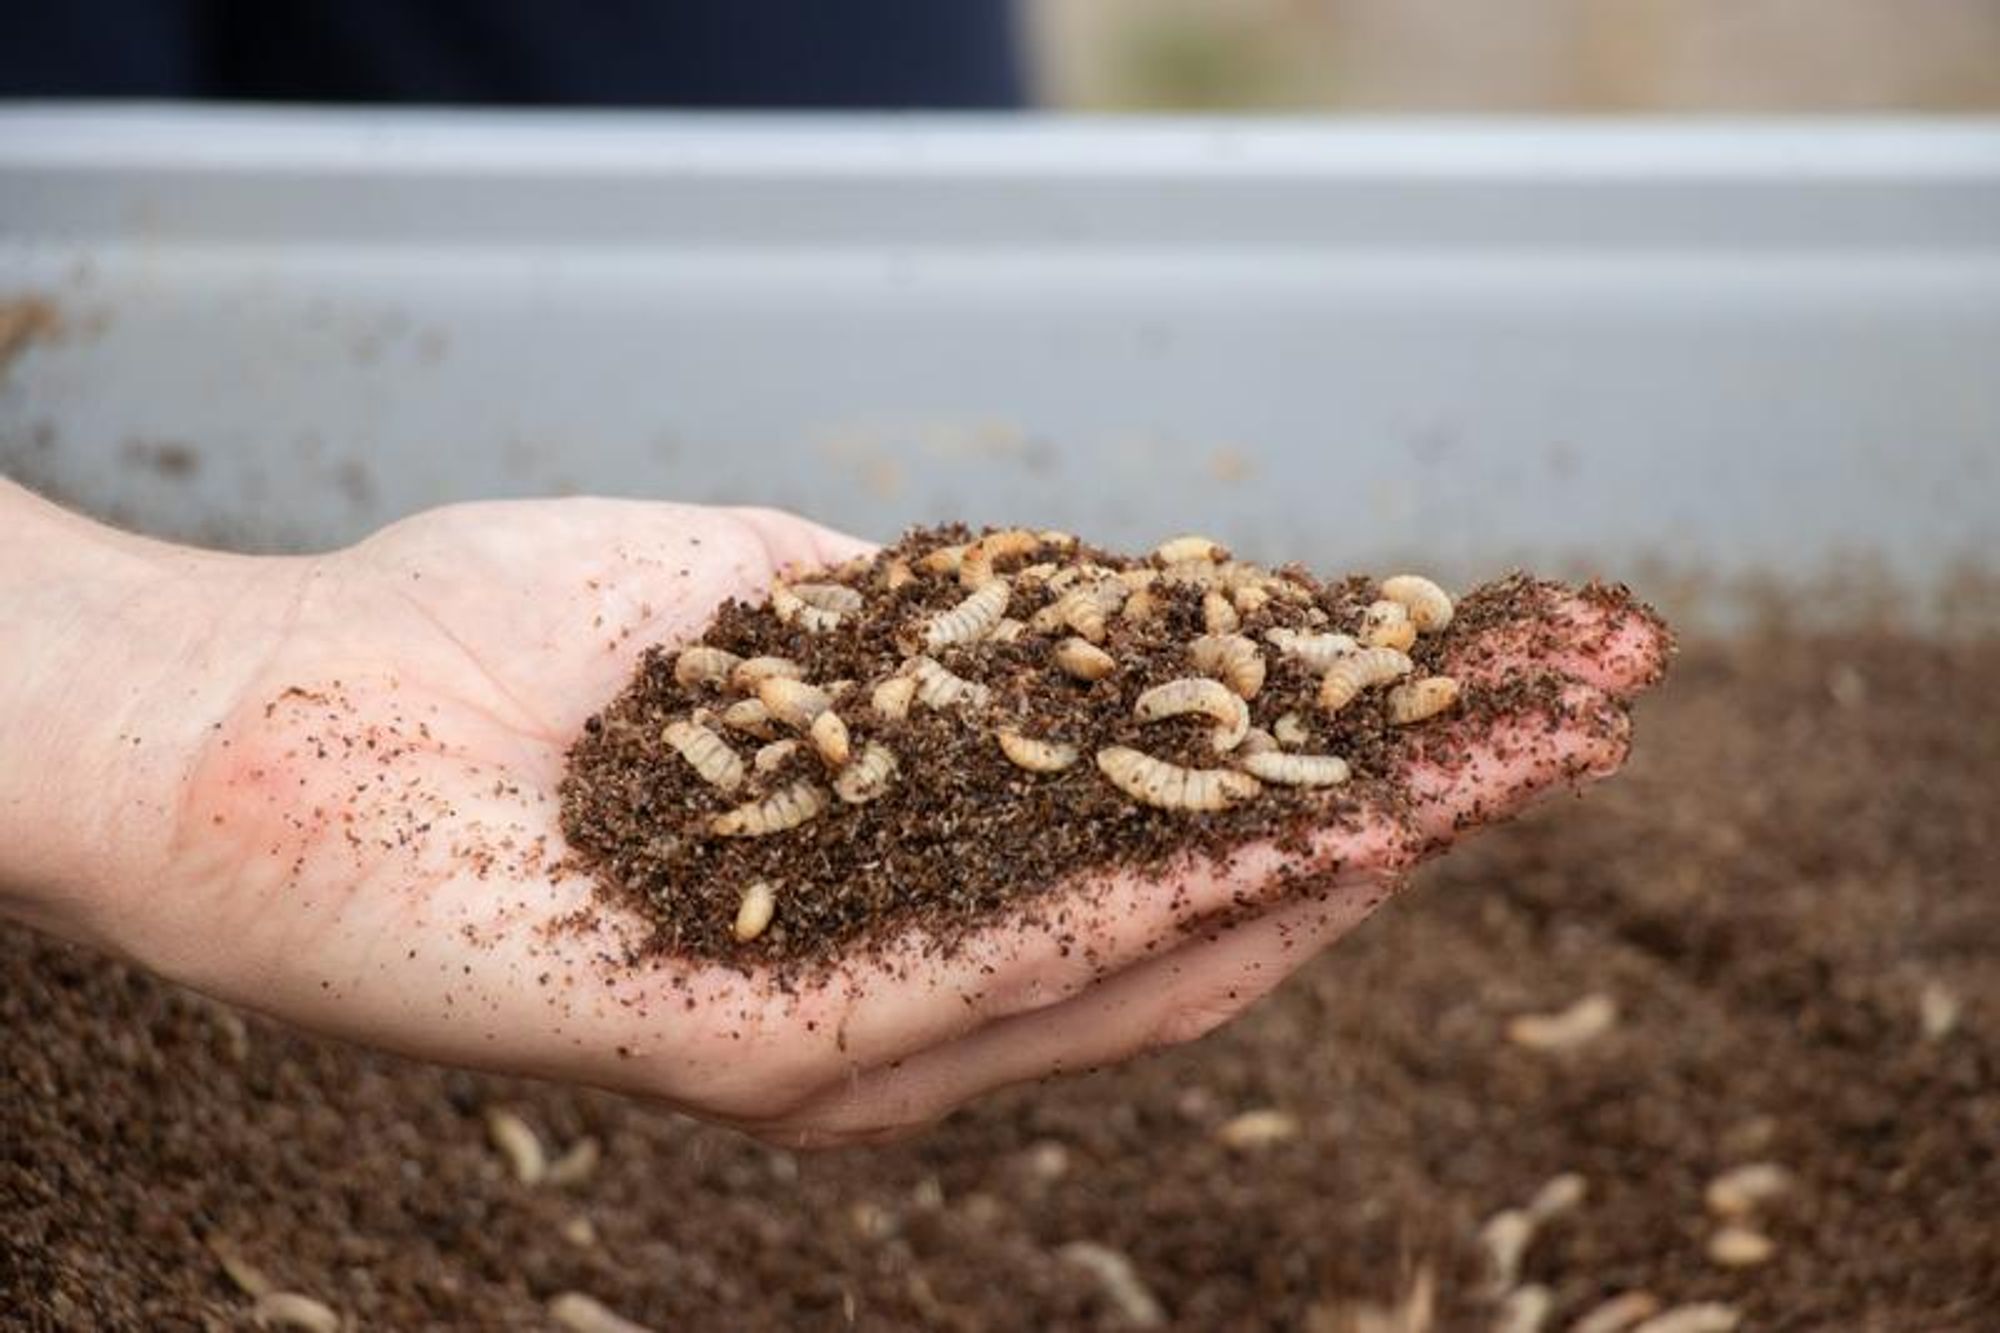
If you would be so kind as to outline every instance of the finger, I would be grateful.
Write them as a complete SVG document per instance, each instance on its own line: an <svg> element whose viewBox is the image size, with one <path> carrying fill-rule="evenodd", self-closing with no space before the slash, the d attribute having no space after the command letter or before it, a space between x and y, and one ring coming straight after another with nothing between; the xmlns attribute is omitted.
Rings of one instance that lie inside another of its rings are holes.
<svg viewBox="0 0 2000 1333"><path fill-rule="evenodd" d="M1009 1085L1112 1065L1151 1049L1193 1041L1239 1015L1317 953L1365 919L1383 896L1355 886L1330 887L1260 915L1242 915L1213 927L1167 954L1144 962L1051 1007L990 1023L965 1036L890 1065L864 1072L785 1118L793 1136L805 1146L898 1136L922 1128L968 1101Z"/></svg>
<svg viewBox="0 0 2000 1333"><path fill-rule="evenodd" d="M1527 669L1554 671L1618 698L1627 698L1656 683L1663 676L1672 641L1662 621L1620 591L1593 586L1577 592L1558 584L1512 578L1465 599L1460 616L1477 627L1451 655L1446 668L1463 681L1498 682Z"/></svg>
<svg viewBox="0 0 2000 1333"><path fill-rule="evenodd" d="M1612 698L1589 685L1551 682L1541 697L1494 717L1479 716L1477 690L1467 695L1468 714L1439 726L1425 737L1408 773L1412 820L1419 835L1434 848L1473 827L1510 817L1541 795L1608 775L1622 764L1630 745L1630 718Z"/></svg>

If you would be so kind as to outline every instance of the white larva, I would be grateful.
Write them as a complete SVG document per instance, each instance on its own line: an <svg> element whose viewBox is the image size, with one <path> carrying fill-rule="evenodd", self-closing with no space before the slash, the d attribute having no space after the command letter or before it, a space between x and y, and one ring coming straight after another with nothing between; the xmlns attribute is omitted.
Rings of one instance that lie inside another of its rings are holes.
<svg viewBox="0 0 2000 1333"><path fill-rule="evenodd" d="M1785 1193L1791 1187L1791 1175L1783 1166L1772 1162L1753 1162L1736 1167L1712 1179L1706 1187L1704 1198L1709 1211L1719 1217L1738 1218L1749 1215L1764 1203Z"/></svg>
<svg viewBox="0 0 2000 1333"><path fill-rule="evenodd" d="M1252 727L1247 731L1243 740L1238 746L1234 753L1240 758L1273 752L1279 749L1277 740L1270 733L1260 728Z"/></svg>
<svg viewBox="0 0 2000 1333"><path fill-rule="evenodd" d="M1223 634L1234 633L1240 626L1240 618L1231 599L1222 592L1211 589L1204 594L1202 603L1204 628L1211 634Z"/></svg>
<svg viewBox="0 0 2000 1333"><path fill-rule="evenodd" d="M1007 759L1019 767L1037 773L1050 773L1066 769L1075 763L1081 755L1076 746L1065 743L1032 738L1010 729L1001 729L996 734L997 743Z"/></svg>
<svg viewBox="0 0 2000 1333"><path fill-rule="evenodd" d="M1281 745L1295 747L1309 743L1311 736L1309 725L1301 714L1294 712L1287 712L1274 721L1272 733Z"/></svg>
<svg viewBox="0 0 2000 1333"><path fill-rule="evenodd" d="M909 658L905 665L916 684L916 700L931 708L945 708L965 704L983 708L990 700L992 692L985 686L958 676L927 656Z"/></svg>
<svg viewBox="0 0 2000 1333"><path fill-rule="evenodd" d="M1432 633L1447 628L1454 615L1454 602L1441 586L1426 577L1403 573L1384 580L1378 589L1383 598L1403 605L1420 633Z"/></svg>
<svg viewBox="0 0 2000 1333"><path fill-rule="evenodd" d="M805 673L801 665L788 659L772 656L759 656L742 661L731 671L731 682L737 689L754 693L764 680L773 678L802 679Z"/></svg>
<svg viewBox="0 0 2000 1333"><path fill-rule="evenodd" d="M1271 751L1243 756L1238 760L1244 771L1261 780L1281 785L1317 787L1339 785L1349 780L1350 770L1346 761L1338 756Z"/></svg>
<svg viewBox="0 0 2000 1333"><path fill-rule="evenodd" d="M1002 617L988 634L986 641L993 643L1010 643L1018 641L1025 632L1027 627L1023 621L1009 617Z"/></svg>
<svg viewBox="0 0 2000 1333"><path fill-rule="evenodd" d="M791 585L792 593L810 606L844 615L860 611L865 603L862 595L855 589L847 585L834 583L799 583Z"/></svg>
<svg viewBox="0 0 2000 1333"><path fill-rule="evenodd" d="M1324 672L1340 659L1359 651L1360 645L1352 636L1338 633L1308 633L1285 627L1277 627L1267 631L1265 637L1281 654L1299 661L1313 670Z"/></svg>
<svg viewBox="0 0 2000 1333"><path fill-rule="evenodd" d="M620 1316L590 1296L569 1290L554 1297L547 1306L551 1319L567 1333L654 1333L651 1328Z"/></svg>
<svg viewBox="0 0 2000 1333"><path fill-rule="evenodd" d="M683 649L676 658L674 674L677 683L689 689L697 685L720 686L729 680L732 673L742 660L738 655L704 644L696 644Z"/></svg>
<svg viewBox="0 0 2000 1333"><path fill-rule="evenodd" d="M901 720L906 717L917 690L917 682L906 675L899 675L878 683L871 692L871 706L878 717L888 720Z"/></svg>
<svg viewBox="0 0 2000 1333"><path fill-rule="evenodd" d="M1001 559L1031 555L1039 550L1042 543L1037 534L1023 529L1009 529L987 535L968 545L964 552L957 573L962 586L975 590L983 587L996 576L995 565Z"/></svg>
<svg viewBox="0 0 2000 1333"><path fill-rule="evenodd" d="M1563 1051L1578 1048L1608 1033L1616 1024L1618 1013L1615 1001L1608 995L1592 992L1565 1009L1551 1014L1525 1014L1514 1017L1507 1026L1506 1035L1512 1043L1537 1051Z"/></svg>
<svg viewBox="0 0 2000 1333"><path fill-rule="evenodd" d="M1711 1261L1722 1267L1735 1268L1756 1266L1769 1261L1776 1253L1776 1245L1767 1235L1741 1224L1729 1224L1719 1229L1710 1237L1706 1249Z"/></svg>
<svg viewBox="0 0 2000 1333"><path fill-rule="evenodd" d="M343 1323L338 1313L322 1302L298 1292L274 1291L260 1296L253 1305L252 1316L260 1327L298 1330L302 1333L338 1333Z"/></svg>
<svg viewBox="0 0 2000 1333"><path fill-rule="evenodd" d="M1007 579L993 576L984 585L951 608L930 618L924 625L920 637L921 646L930 650L976 641L988 634L1005 615L1011 591Z"/></svg>
<svg viewBox="0 0 2000 1333"><path fill-rule="evenodd" d="M898 767L898 763L893 753L880 743L869 741L864 744L859 755L848 764L834 780L834 791L842 801L853 804L869 801L879 796L886 790Z"/></svg>
<svg viewBox="0 0 2000 1333"><path fill-rule="evenodd" d="M799 748L799 742L795 739L788 738L766 744L760 747L753 756L752 767L757 773L767 773L775 770L788 760Z"/></svg>
<svg viewBox="0 0 2000 1333"><path fill-rule="evenodd" d="M800 680L781 677L772 677L761 682L757 688L757 696L772 718L786 726L799 730L809 727L814 719L832 705L831 696L824 690Z"/></svg>
<svg viewBox="0 0 2000 1333"><path fill-rule="evenodd" d="M725 791L734 790L744 779L744 766L741 759L718 734L698 722L676 721L664 727L662 739L706 782Z"/></svg>
<svg viewBox="0 0 2000 1333"><path fill-rule="evenodd" d="M1150 587L1143 587L1131 593L1120 609L1121 618L1134 624L1143 624L1156 616L1162 607L1159 597Z"/></svg>
<svg viewBox="0 0 2000 1333"><path fill-rule="evenodd" d="M838 713L829 708L813 718L809 727L809 738L823 761L831 768L839 769L848 762L851 751L851 741L848 728Z"/></svg>
<svg viewBox="0 0 2000 1333"><path fill-rule="evenodd" d="M1416 628L1407 611L1399 602L1380 600L1370 604L1364 611L1358 638L1364 646L1391 648L1406 652L1412 647L1417 636Z"/></svg>
<svg viewBox="0 0 2000 1333"><path fill-rule="evenodd" d="M1319 706L1327 713L1339 712L1365 689L1392 683L1413 670L1413 662L1402 652L1386 648L1364 648L1336 659L1323 675L1318 695Z"/></svg>
<svg viewBox="0 0 2000 1333"><path fill-rule="evenodd" d="M1093 643L1102 642L1107 630L1107 617L1121 609L1128 596L1123 584L1113 578L1100 580L1068 591L1050 610L1057 621Z"/></svg>
<svg viewBox="0 0 2000 1333"><path fill-rule="evenodd" d="M493 1107L486 1111L485 1122L489 1140L507 1160L516 1180L522 1184L533 1185L539 1183L547 1172L547 1160L545 1150L540 1138L526 1122L513 1112L503 1108Z"/></svg>
<svg viewBox="0 0 2000 1333"><path fill-rule="evenodd" d="M1732 1307L1720 1303L1704 1302L1683 1305L1664 1311L1632 1329L1630 1333L1733 1333L1740 1323L1740 1313Z"/></svg>
<svg viewBox="0 0 2000 1333"><path fill-rule="evenodd" d="M1582 1315L1571 1325L1569 1333L1624 1333L1659 1311L1660 1303L1657 1297L1643 1290L1632 1290L1612 1297L1598 1304Z"/></svg>
<svg viewBox="0 0 2000 1333"><path fill-rule="evenodd" d="M1243 615L1251 615L1261 610L1270 602L1272 594L1263 585L1244 585L1233 589L1230 595L1236 611Z"/></svg>
<svg viewBox="0 0 2000 1333"><path fill-rule="evenodd" d="M1195 638L1189 645L1189 660L1197 670L1220 680L1239 696L1247 700L1254 697L1261 689L1266 679L1267 667L1263 654L1251 639L1236 633L1212 633Z"/></svg>
<svg viewBox="0 0 2000 1333"><path fill-rule="evenodd" d="M1243 699L1222 682L1205 677L1185 677L1153 687L1141 693L1135 702L1134 713L1142 720L1152 721L1190 713L1198 713L1214 719L1218 724L1212 735L1212 745L1218 751L1230 751L1241 742L1249 727L1249 710Z"/></svg>
<svg viewBox="0 0 2000 1333"><path fill-rule="evenodd" d="M781 623L795 624L811 633L824 633L836 628L842 619L839 612L809 604L790 587L782 583L773 584L770 597L772 611Z"/></svg>
<svg viewBox="0 0 2000 1333"><path fill-rule="evenodd" d="M1218 811L1257 795L1262 786L1248 774L1226 769L1194 769L1173 764L1127 747L1109 747L1097 752L1095 759L1098 768L1113 785L1132 798L1155 808L1185 811Z"/></svg>
<svg viewBox="0 0 2000 1333"><path fill-rule="evenodd" d="M714 817L710 824L711 833L725 837L756 837L784 832L812 819L826 808L825 792L811 781L801 781L782 789L766 799L739 806Z"/></svg>
<svg viewBox="0 0 2000 1333"><path fill-rule="evenodd" d="M733 935L737 941L745 943L753 941L764 933L774 916L776 903L775 889L767 882L759 880L751 884L742 893L733 925Z"/></svg>
<svg viewBox="0 0 2000 1333"><path fill-rule="evenodd" d="M918 560L917 567L928 573L955 574L960 567L966 548L965 543L934 548Z"/></svg>
<svg viewBox="0 0 2000 1333"><path fill-rule="evenodd" d="M773 722L767 707L759 699L746 699L735 702L723 709L719 719L727 728L761 738L768 738L774 734Z"/></svg>
<svg viewBox="0 0 2000 1333"><path fill-rule="evenodd" d="M1136 567L1118 571L1116 577L1129 592L1137 592L1152 587L1160 578L1160 571L1146 567Z"/></svg>
<svg viewBox="0 0 2000 1333"><path fill-rule="evenodd" d="M883 575L884 588L892 592L907 586L916 581L916 574L908 563L899 559L889 561L884 570Z"/></svg>
<svg viewBox="0 0 2000 1333"><path fill-rule="evenodd" d="M1395 725L1408 725L1424 721L1449 709L1456 703L1460 692L1459 683L1449 676L1433 676L1396 686L1387 693L1388 720Z"/></svg>
<svg viewBox="0 0 2000 1333"><path fill-rule="evenodd" d="M1154 560L1165 567L1184 562L1202 560L1218 564L1229 559L1228 549L1207 536L1187 535L1170 539L1160 544L1153 553Z"/></svg>
<svg viewBox="0 0 2000 1333"><path fill-rule="evenodd" d="M1108 653L1080 637L1071 637L1060 642L1053 651L1052 659L1059 668L1074 677L1088 681L1095 681L1103 678L1116 669L1116 661Z"/></svg>
<svg viewBox="0 0 2000 1333"><path fill-rule="evenodd" d="M1220 588L1225 582L1225 576L1218 565L1204 559L1193 559L1168 564L1160 572L1159 584L1171 587L1193 587L1207 590Z"/></svg>

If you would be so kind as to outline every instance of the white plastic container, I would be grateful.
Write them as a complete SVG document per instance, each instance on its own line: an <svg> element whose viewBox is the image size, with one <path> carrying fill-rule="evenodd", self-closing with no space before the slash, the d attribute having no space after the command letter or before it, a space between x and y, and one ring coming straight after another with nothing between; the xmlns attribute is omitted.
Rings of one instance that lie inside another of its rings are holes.
<svg viewBox="0 0 2000 1333"><path fill-rule="evenodd" d="M2000 122L1634 123L1175 122L899 118L817 119L25 108L0 110L0 296L45 293L69 329L0 372L0 433L7 471L153 530L270 547L337 543L414 508L458 498L582 491L777 503L877 536L922 519L1029 520L1138 544L1184 528L1210 531L1251 554L1347 568L1410 559L1457 576L1514 560L1569 568L1809 576L1850 555L1917 582L2000 549Z"/></svg>

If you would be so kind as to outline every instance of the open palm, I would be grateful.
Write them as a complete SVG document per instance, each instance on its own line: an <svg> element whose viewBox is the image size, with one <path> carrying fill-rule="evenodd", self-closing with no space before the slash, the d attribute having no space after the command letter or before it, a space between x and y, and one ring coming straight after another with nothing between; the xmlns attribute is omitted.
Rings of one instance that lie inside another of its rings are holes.
<svg viewBox="0 0 2000 1333"><path fill-rule="evenodd" d="M1655 677L1663 647L1649 625L1573 600L1462 665L1465 672L1530 669L1563 673L1577 723L1550 733L1544 720L1484 725L1452 763L1412 774L1415 810L1322 837L1304 862L1265 846L1161 884L1115 875L1067 887L1062 927L992 926L948 960L926 957L917 940L788 994L757 974L672 960L624 961L638 924L595 906L588 880L563 868L556 795L569 742L627 679L642 648L694 638L723 599L757 595L780 568L838 562L865 546L781 513L592 500L458 506L419 516L329 557L271 563L202 668L236 681L188 754L166 809L161 867L114 942L143 961L207 991L310 1027L432 1059L612 1086L796 1145L865 1139L918 1127L993 1086L1100 1064L1199 1035L1241 1010L1379 903L1412 860L1564 781L1610 772L1624 756L1622 699Z"/></svg>

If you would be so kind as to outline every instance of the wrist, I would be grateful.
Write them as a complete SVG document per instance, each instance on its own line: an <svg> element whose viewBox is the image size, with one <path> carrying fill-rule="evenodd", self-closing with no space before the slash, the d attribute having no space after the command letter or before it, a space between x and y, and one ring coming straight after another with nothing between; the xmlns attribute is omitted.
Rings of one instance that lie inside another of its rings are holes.
<svg viewBox="0 0 2000 1333"><path fill-rule="evenodd" d="M8 663L0 678L0 911L65 937L116 949L131 898L158 889L170 858L182 790L208 730L226 707L231 680L219 643L222 620L242 605L265 562L158 543L122 534L63 511L0 481L0 648Z"/></svg>

